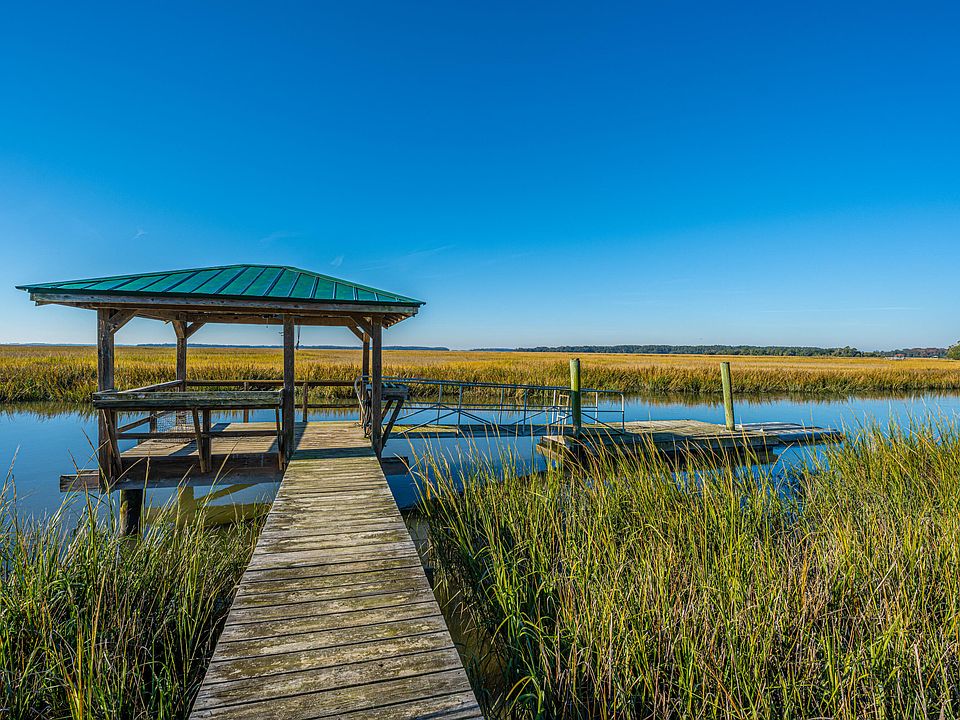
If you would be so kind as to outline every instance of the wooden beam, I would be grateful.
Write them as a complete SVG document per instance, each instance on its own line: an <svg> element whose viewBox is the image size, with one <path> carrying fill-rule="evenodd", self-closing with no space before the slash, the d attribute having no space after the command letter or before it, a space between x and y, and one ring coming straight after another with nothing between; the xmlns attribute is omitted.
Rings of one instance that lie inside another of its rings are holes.
<svg viewBox="0 0 960 720"><path fill-rule="evenodd" d="M289 459L293 450L294 428L294 418L295 412L294 405L295 355L294 351L295 331L293 316L285 316L283 322L283 371L282 422L286 458Z"/></svg>
<svg viewBox="0 0 960 720"><path fill-rule="evenodd" d="M364 334L362 330L358 328L351 325L346 326L356 337L362 341L364 337Z"/></svg>
<svg viewBox="0 0 960 720"><path fill-rule="evenodd" d="M109 316L108 321L112 333L116 333L120 329L136 315L136 311L132 310L117 310Z"/></svg>
<svg viewBox="0 0 960 720"><path fill-rule="evenodd" d="M237 324L263 324L270 325L282 323L283 312L279 311L273 313L258 311L228 312L220 310L198 310L192 307L189 312L174 308L156 308L152 306L136 309L135 317L170 322L175 319L188 319L199 320L204 323ZM343 327L356 324L355 314L332 311L317 312L299 312L294 315L295 324L305 326L318 326ZM410 313L389 313L380 315L384 329L414 315ZM96 310L108 306L98 303L90 303L58 302L54 303L38 302L37 305L54 304L83 309Z"/></svg>
<svg viewBox="0 0 960 720"><path fill-rule="evenodd" d="M95 393L92 399L94 407L98 409L111 409L128 412L152 409L165 410L197 410L208 409L225 410L251 408L268 409L283 405L283 393L279 390L229 391L212 391L206 390L187 393L162 391L134 392L113 392Z"/></svg>
<svg viewBox="0 0 960 720"><path fill-rule="evenodd" d="M279 312L271 314L256 313L194 312L186 313L169 310L158 310L151 309L138 311L138 317L169 322L186 317L195 320L201 325L205 323L271 325L281 324L284 314ZM344 315L318 315L298 314L293 316L295 324L305 326L342 327L349 327L356 324L352 316ZM77 307L86 307L79 304Z"/></svg>
<svg viewBox="0 0 960 720"><path fill-rule="evenodd" d="M354 315L352 318L356 325L359 326L362 331L368 335L372 334L372 323L367 319L362 316Z"/></svg>
<svg viewBox="0 0 960 720"><path fill-rule="evenodd" d="M370 413L371 429L371 442L378 459L382 451L381 439L382 425L382 329L378 320L373 322L371 338L372 346L371 391Z"/></svg>

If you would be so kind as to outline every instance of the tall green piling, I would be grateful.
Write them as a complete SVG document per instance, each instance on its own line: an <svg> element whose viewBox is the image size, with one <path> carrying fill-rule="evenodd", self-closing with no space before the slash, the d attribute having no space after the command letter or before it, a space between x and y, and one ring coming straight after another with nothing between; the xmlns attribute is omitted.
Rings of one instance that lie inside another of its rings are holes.
<svg viewBox="0 0 960 720"><path fill-rule="evenodd" d="M724 409L725 413L726 428L732 432L735 428L735 419L733 403L732 383L730 363L725 361L721 363L721 373Z"/></svg>

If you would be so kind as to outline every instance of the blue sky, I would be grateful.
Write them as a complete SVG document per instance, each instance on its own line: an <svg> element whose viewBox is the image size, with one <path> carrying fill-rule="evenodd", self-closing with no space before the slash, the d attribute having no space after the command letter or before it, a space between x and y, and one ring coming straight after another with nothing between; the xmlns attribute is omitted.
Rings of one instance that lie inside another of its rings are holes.
<svg viewBox="0 0 960 720"><path fill-rule="evenodd" d="M467 347L597 343L724 343L854 345L863 348L948 344L960 338L956 277L960 259L960 11L956 4L818 3L271 3L16 4L6 8L0 28L0 302L0 341L93 342L95 321L88 311L32 306L13 284L240 262L289 263L427 300L421 315L389 332L386 341ZM276 329L211 327L195 341L276 342ZM138 320L120 332L119 343L173 339L170 327ZM302 342L351 344L344 330L308 330Z"/></svg>

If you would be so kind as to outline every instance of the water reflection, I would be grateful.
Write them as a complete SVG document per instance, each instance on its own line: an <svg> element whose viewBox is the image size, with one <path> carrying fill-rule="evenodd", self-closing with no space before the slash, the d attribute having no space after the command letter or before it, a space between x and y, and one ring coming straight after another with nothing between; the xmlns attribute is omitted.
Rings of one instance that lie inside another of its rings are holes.
<svg viewBox="0 0 960 720"><path fill-rule="evenodd" d="M18 513L32 515L54 512L62 502L58 479L60 475L95 466L96 416L89 406L58 403L30 403L0 405L0 463L4 474L8 466L16 484L16 505ZM793 396L746 396L737 398L737 418L740 423L779 421L848 429L867 423L906 424L914 419L937 418L955 420L960 412L960 394L914 394L895 396L888 395L827 397ZM454 469L465 467L481 456L496 461L506 449L525 472L543 469L546 461L534 451L535 437L495 437L412 439L393 437L385 447L385 455L415 459L430 451L444 455ZM187 512L201 502L209 502L218 517L229 518L232 513L247 516L262 511L274 497L278 484L249 485L232 483L223 487L197 488L188 492L175 489L150 490L147 495L148 517L166 503L175 503ZM723 411L719 399L676 394L627 398L624 420L681 419L723 422ZM401 507L412 505L417 500L416 480L409 475L390 475L388 481ZM356 420L355 410L311 411L309 420ZM811 450L789 449L777 461L788 467L808 457ZM242 420L240 413L220 413L214 421ZM268 411L251 412L250 420L274 420ZM102 502L102 512L108 512L111 504Z"/></svg>

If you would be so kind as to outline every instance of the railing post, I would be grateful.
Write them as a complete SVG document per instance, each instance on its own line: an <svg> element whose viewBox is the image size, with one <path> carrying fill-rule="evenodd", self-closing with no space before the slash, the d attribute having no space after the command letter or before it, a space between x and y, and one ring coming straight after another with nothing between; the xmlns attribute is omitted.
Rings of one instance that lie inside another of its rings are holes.
<svg viewBox="0 0 960 720"><path fill-rule="evenodd" d="M578 358L570 360L570 387L571 391L570 398L571 420L574 436L579 436L581 432L582 419L581 414L581 383L580 360Z"/></svg>
<svg viewBox="0 0 960 720"><path fill-rule="evenodd" d="M302 385L303 400L302 401L302 420L305 424L308 419L308 384L305 380Z"/></svg>
<svg viewBox="0 0 960 720"><path fill-rule="evenodd" d="M726 427L730 431L736 430L733 400L731 371L729 362L725 361L721 363L721 375Z"/></svg>

